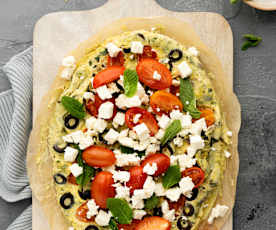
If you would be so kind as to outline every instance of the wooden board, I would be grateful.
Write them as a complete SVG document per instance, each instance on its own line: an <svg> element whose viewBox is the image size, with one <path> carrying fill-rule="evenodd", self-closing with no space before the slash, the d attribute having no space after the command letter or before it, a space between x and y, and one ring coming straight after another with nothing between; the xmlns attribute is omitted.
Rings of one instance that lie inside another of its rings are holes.
<svg viewBox="0 0 276 230"><path fill-rule="evenodd" d="M98 8L92 10L80 12L63 12L53 13L45 16L39 20L35 27L34 36L34 57L33 61L34 65L33 78L33 121L35 119L41 98L47 91L56 75L59 66L64 56L72 50L80 43L95 33L103 26L114 20L124 17L140 17L163 16L173 16L191 24L206 45L210 47L217 54L221 61L227 75L233 83L233 38L231 29L228 23L221 15L214 13L196 12L192 13L174 12L162 8L153 0L109 0L106 4ZM49 230L49 227L37 200L33 196L33 230ZM232 217L231 217L222 230L232 230ZM59 28L60 33L57 34L50 31L53 25ZM80 14L88 16L90 20L84 22ZM71 28L72 22L78 22L78 27ZM51 49L47 44L52 44Z"/></svg>

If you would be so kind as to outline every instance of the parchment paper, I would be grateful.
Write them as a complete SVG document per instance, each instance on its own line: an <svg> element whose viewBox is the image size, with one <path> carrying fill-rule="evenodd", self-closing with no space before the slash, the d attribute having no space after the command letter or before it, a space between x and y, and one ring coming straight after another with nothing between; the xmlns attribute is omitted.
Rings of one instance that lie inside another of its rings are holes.
<svg viewBox="0 0 276 230"><path fill-rule="evenodd" d="M196 46L200 51L200 58L202 63L207 71L212 72L215 76L213 83L218 97L221 103L221 107L226 119L227 125L233 133L233 143L231 149L232 157L227 162L227 166L223 184L223 196L217 200L217 203L224 204L228 206L232 209L234 203L236 190L236 185L239 163L237 148L238 142L238 134L241 122L239 102L233 92L231 83L228 77L226 77L219 60L211 50L203 44L191 26L175 18L167 17L157 17L153 18L131 18L121 19L116 21L102 29L99 33L82 43L68 55L73 55L77 61L90 50L106 38L119 34L123 32L141 29L149 30L153 27L158 27L162 26L162 33L188 46ZM41 104L29 142L27 160L28 174L30 179L30 183L34 194L39 201L41 205L45 215L48 219L51 230L67 230L70 225L66 221L57 202L53 183L52 172L52 162L50 154L48 154L47 138L48 132L47 127L47 123L53 111L55 102L63 90L64 84L67 82L59 77L63 67L60 67L59 72L50 90L44 97ZM231 212L231 209L224 218L216 219L213 226L209 226L204 222L201 229L220 229L228 218L228 216Z"/></svg>

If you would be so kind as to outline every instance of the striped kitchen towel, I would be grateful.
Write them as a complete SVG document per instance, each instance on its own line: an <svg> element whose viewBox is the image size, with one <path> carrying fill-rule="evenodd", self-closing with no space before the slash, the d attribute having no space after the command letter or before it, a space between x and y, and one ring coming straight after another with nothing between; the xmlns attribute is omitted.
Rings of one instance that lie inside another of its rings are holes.
<svg viewBox="0 0 276 230"><path fill-rule="evenodd" d="M5 92L0 93L0 196L5 200L9 202L14 202L31 197L31 191L28 180L26 166L26 150L32 123L32 46L23 52L15 56L3 67L3 71L8 78L11 84L11 89ZM28 207L8 228L8 230L32 230L31 207Z"/></svg>

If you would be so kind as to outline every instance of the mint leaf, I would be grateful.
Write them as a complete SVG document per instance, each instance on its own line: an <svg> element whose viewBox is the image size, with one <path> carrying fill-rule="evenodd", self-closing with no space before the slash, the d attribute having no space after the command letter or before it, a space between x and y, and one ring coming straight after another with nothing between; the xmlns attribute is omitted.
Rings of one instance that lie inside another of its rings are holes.
<svg viewBox="0 0 276 230"><path fill-rule="evenodd" d="M83 105L77 100L71 97L67 96L63 96L61 100L61 102L65 109L73 116L79 119L83 119L85 116L85 110Z"/></svg>
<svg viewBox="0 0 276 230"><path fill-rule="evenodd" d="M136 151L133 149L132 148L121 145L120 144L120 149L122 153L127 154L131 154L136 152L137 153L139 157L141 157L145 155L145 151Z"/></svg>
<svg viewBox="0 0 276 230"><path fill-rule="evenodd" d="M158 206L160 202L160 199L155 195L153 195L153 196L146 200L145 203L145 209L151 210Z"/></svg>
<svg viewBox="0 0 276 230"><path fill-rule="evenodd" d="M128 69L127 68L124 72L124 82L123 80L124 85L125 95L129 97L130 97L134 96L137 90L138 80L138 76L136 72L136 71Z"/></svg>
<svg viewBox="0 0 276 230"><path fill-rule="evenodd" d="M230 0L231 5L232 4L236 4L239 0Z"/></svg>
<svg viewBox="0 0 276 230"><path fill-rule="evenodd" d="M176 184L180 181L181 177L181 173L179 165L173 165L175 166L170 166L163 177L162 178L162 183L164 188L167 189L168 189Z"/></svg>
<svg viewBox="0 0 276 230"><path fill-rule="evenodd" d="M161 140L161 144L162 146L164 145L173 138L177 135L177 133L181 131L181 124L180 120L175 120L166 128L165 133Z"/></svg>
<svg viewBox="0 0 276 230"><path fill-rule="evenodd" d="M247 39L243 44L241 48L241 50L245 51L246 50L251 47L255 47L259 45L259 44L262 40L262 38L254 35L252 34L245 34L242 36L246 39Z"/></svg>
<svg viewBox="0 0 276 230"><path fill-rule="evenodd" d="M132 150L132 148L121 145L120 148L121 152L127 154L131 154L135 152L133 148Z"/></svg>
<svg viewBox="0 0 276 230"><path fill-rule="evenodd" d="M133 212L127 201L123 199L115 198L108 198L107 201L107 207L115 218L118 223L123 224L130 224L133 218Z"/></svg>
<svg viewBox="0 0 276 230"><path fill-rule="evenodd" d="M79 166L83 167L83 173L76 178L76 181L81 187L82 188L86 185L95 174L95 170L94 168L87 165L83 162L82 156L82 152L81 151L78 155L77 160L77 164L78 162Z"/></svg>
<svg viewBox="0 0 276 230"><path fill-rule="evenodd" d="M180 79L180 99L183 105L185 111L190 113L190 115L194 118L200 118L200 116L201 112L197 109L196 104L196 100L191 82L190 81L187 77L186 79Z"/></svg>
<svg viewBox="0 0 276 230"><path fill-rule="evenodd" d="M116 222L112 217L109 222L109 228L112 230L119 230Z"/></svg>

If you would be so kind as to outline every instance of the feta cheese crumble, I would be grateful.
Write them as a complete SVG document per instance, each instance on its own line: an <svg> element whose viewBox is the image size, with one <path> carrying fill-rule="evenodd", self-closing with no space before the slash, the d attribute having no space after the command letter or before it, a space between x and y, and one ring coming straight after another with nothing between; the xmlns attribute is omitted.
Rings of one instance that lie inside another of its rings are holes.
<svg viewBox="0 0 276 230"><path fill-rule="evenodd" d="M113 110L114 106L112 102L108 101L106 102L101 104L98 111L98 117L104 119L109 119L111 118L113 114Z"/></svg>
<svg viewBox="0 0 276 230"><path fill-rule="evenodd" d="M123 183L124 182L128 182L130 178L130 173L127 171L114 171L113 174L113 176L112 176L115 182L117 182L118 181Z"/></svg>
<svg viewBox="0 0 276 230"><path fill-rule="evenodd" d="M208 219L208 223L211 224L212 224L215 218L217 218L225 216L225 215L229 209L229 207L224 205L221 205L217 204L212 210L210 215Z"/></svg>
<svg viewBox="0 0 276 230"><path fill-rule="evenodd" d="M95 219L95 221L98 225L102 226L106 226L108 225L110 220L112 216L113 215L109 212L106 212L102 210L100 210Z"/></svg>
<svg viewBox="0 0 276 230"><path fill-rule="evenodd" d="M156 71L154 71L153 75L153 79L160 81L161 79L161 75Z"/></svg>
<svg viewBox="0 0 276 230"><path fill-rule="evenodd" d="M144 47L142 43L138 41L135 41L131 42L131 52L133 53L142 54L143 52L143 47Z"/></svg>
<svg viewBox="0 0 276 230"><path fill-rule="evenodd" d="M104 137L104 138L108 143L109 144L114 144L117 140L119 136L119 133L113 129L112 128L110 129L109 130Z"/></svg>
<svg viewBox="0 0 276 230"><path fill-rule="evenodd" d="M148 213L146 211L142 210L134 210L133 213L133 218L136 219L140 220Z"/></svg>
<svg viewBox="0 0 276 230"><path fill-rule="evenodd" d="M142 103L138 95L136 95L132 97L128 97L124 94L120 94L115 100L116 106L120 108L121 109L129 108L133 107L137 107L141 106Z"/></svg>
<svg viewBox="0 0 276 230"><path fill-rule="evenodd" d="M85 92L83 95L83 98L86 100L92 100L94 103L95 98L93 93L89 92Z"/></svg>
<svg viewBox="0 0 276 230"><path fill-rule="evenodd" d="M133 119L133 123L136 124L138 123L140 118L141 118L142 114L135 114L134 118Z"/></svg>
<svg viewBox="0 0 276 230"><path fill-rule="evenodd" d="M69 167L71 172L75 178L76 177L77 177L83 173L83 168L81 167L76 163L73 164Z"/></svg>
<svg viewBox="0 0 276 230"><path fill-rule="evenodd" d="M96 91L100 98L103 100L112 98L112 94L111 93L109 90L106 85L104 85L102 86L97 88Z"/></svg>
<svg viewBox="0 0 276 230"><path fill-rule="evenodd" d="M148 163L143 167L143 172L149 175L154 175L155 173L158 169L157 164L155 163L152 164Z"/></svg>
<svg viewBox="0 0 276 230"><path fill-rule="evenodd" d="M149 134L150 132L148 128L145 123L141 123L141 124L134 126L133 130L135 131L138 137L141 141L146 140L148 138L149 138L150 135Z"/></svg>
<svg viewBox="0 0 276 230"><path fill-rule="evenodd" d="M199 54L199 52L196 47L189 47L187 51L189 51L187 52L194 56L198 56Z"/></svg>
<svg viewBox="0 0 276 230"><path fill-rule="evenodd" d="M158 122L159 127L163 129L166 129L168 126L170 122L170 118L166 115L164 113L161 117L161 118Z"/></svg>
<svg viewBox="0 0 276 230"><path fill-rule="evenodd" d="M231 153L229 151L225 150L224 153L226 158L230 158L231 157Z"/></svg>
<svg viewBox="0 0 276 230"><path fill-rule="evenodd" d="M180 189L183 195L185 195L186 197L190 197L189 196L191 193L194 187L194 184L191 177L185 177L181 179L179 183Z"/></svg>
<svg viewBox="0 0 276 230"><path fill-rule="evenodd" d="M132 166L139 165L140 161L140 158L136 155L138 154L127 154L117 153L116 155L115 153L116 161L116 166L120 167L127 166Z"/></svg>
<svg viewBox="0 0 276 230"><path fill-rule="evenodd" d="M205 144L204 145L204 140L202 139L200 135L191 135L190 138L190 145L187 149L187 151L188 155L192 157L193 156L194 156L197 151L198 150L204 148Z"/></svg>
<svg viewBox="0 0 276 230"><path fill-rule="evenodd" d="M168 202L165 200L164 200L161 205L161 209L163 214L163 218L167 219L168 221L173 222L175 219L175 211L174 209L170 210L169 207Z"/></svg>
<svg viewBox="0 0 276 230"><path fill-rule="evenodd" d="M113 125L116 129L119 125L120 126L124 125L125 121L125 114L121 112L117 112L113 120Z"/></svg>
<svg viewBox="0 0 276 230"><path fill-rule="evenodd" d="M179 199L182 192L180 188L178 187L173 187L175 188L171 188L166 191L166 197L173 202L179 201L177 200Z"/></svg>
<svg viewBox="0 0 276 230"><path fill-rule="evenodd" d="M70 162L74 162L78 154L78 150L74 148L68 146L65 148L64 159L65 161Z"/></svg>
<svg viewBox="0 0 276 230"><path fill-rule="evenodd" d="M88 210L86 214L87 219L92 219L90 218L98 214L98 212L99 206L97 205L96 204L94 199L92 199L88 201L87 204Z"/></svg>
<svg viewBox="0 0 276 230"><path fill-rule="evenodd" d="M106 46L107 49L110 57L117 57L117 56L121 50L121 49L114 44L112 43L108 43Z"/></svg>
<svg viewBox="0 0 276 230"><path fill-rule="evenodd" d="M186 61L184 61L177 66L177 67L182 78L186 78L192 74L192 69L191 69Z"/></svg>

